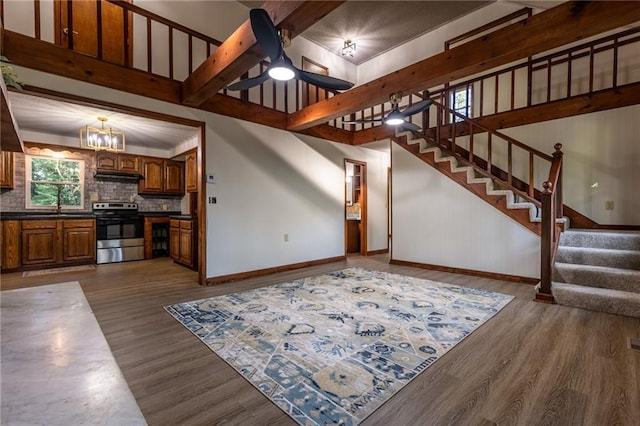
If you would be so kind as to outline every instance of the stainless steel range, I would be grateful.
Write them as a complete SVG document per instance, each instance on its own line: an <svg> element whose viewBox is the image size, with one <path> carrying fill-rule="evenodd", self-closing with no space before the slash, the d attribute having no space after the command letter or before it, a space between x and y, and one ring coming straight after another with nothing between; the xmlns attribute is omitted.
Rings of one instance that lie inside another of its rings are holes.
<svg viewBox="0 0 640 426"><path fill-rule="evenodd" d="M138 207L137 203L117 202L95 202L93 206L93 212L96 217L97 263L100 264L144 259L144 224L143 217L138 214Z"/></svg>

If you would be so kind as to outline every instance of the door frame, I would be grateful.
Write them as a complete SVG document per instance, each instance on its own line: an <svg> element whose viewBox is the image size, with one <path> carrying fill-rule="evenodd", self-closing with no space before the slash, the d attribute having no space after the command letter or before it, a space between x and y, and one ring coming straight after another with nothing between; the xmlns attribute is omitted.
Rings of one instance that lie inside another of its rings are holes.
<svg viewBox="0 0 640 426"><path fill-rule="evenodd" d="M344 200L343 204L344 234L344 247L345 255L347 255L347 246L348 238L346 213L347 215L346 195L347 187L346 183L347 173L347 164L350 163L361 167L361 180L360 184L361 190L360 198L361 206L360 235L360 254L366 257L368 248L367 243L367 199L367 163L359 160L345 158L344 161Z"/></svg>

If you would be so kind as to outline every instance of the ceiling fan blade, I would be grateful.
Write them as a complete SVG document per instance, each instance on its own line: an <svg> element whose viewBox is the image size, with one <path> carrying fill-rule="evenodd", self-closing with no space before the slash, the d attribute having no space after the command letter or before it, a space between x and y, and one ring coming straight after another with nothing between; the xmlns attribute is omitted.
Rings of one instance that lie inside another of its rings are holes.
<svg viewBox="0 0 640 426"><path fill-rule="evenodd" d="M399 125L398 127L400 131L414 131L416 132L421 130L421 127L413 123L404 121L406 122Z"/></svg>
<svg viewBox="0 0 640 426"><path fill-rule="evenodd" d="M258 43L263 51L268 55L272 62L274 62L281 58L283 51L282 43L277 31L269 15L264 9L257 8L250 10L250 20L252 29Z"/></svg>
<svg viewBox="0 0 640 426"><path fill-rule="evenodd" d="M241 80L226 87L227 90L235 91L242 90L246 90L250 88L258 85L269 79L268 71L264 71L263 73L255 77L247 79Z"/></svg>
<svg viewBox="0 0 640 426"><path fill-rule="evenodd" d="M411 106L400 113L404 117L408 117L422 111L427 109L432 103L432 99L426 99Z"/></svg>
<svg viewBox="0 0 640 426"><path fill-rule="evenodd" d="M381 122L384 120L380 119L360 119L356 120L342 121L342 124L357 124L374 123Z"/></svg>
<svg viewBox="0 0 640 426"><path fill-rule="evenodd" d="M296 67L297 78L308 83L324 88L338 91L347 90L353 87L355 84L344 80L333 77L323 75L301 70Z"/></svg>

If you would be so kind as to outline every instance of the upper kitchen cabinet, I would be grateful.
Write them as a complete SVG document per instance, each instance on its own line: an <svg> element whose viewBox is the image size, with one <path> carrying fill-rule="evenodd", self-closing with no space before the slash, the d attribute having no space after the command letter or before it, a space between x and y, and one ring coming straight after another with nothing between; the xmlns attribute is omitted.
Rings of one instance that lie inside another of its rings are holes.
<svg viewBox="0 0 640 426"><path fill-rule="evenodd" d="M186 159L185 165L186 169L185 173L186 185L186 192L198 192L198 184L197 161L197 154L196 150L191 152L187 153L185 157Z"/></svg>
<svg viewBox="0 0 640 426"><path fill-rule="evenodd" d="M0 188L14 188L14 152L0 151Z"/></svg>
<svg viewBox="0 0 640 426"><path fill-rule="evenodd" d="M96 152L96 171L99 173L113 173L111 172L121 173L140 174L139 159L136 155L125 154L103 151Z"/></svg>
<svg viewBox="0 0 640 426"><path fill-rule="evenodd" d="M184 163L181 162L150 157L140 157L142 178L139 183L138 193L145 195L155 194L178 195L184 195Z"/></svg>

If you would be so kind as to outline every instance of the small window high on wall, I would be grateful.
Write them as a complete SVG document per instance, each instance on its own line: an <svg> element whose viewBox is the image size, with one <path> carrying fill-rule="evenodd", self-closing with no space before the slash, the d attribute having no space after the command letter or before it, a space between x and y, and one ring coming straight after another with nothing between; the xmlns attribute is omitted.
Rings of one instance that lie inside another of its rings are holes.
<svg viewBox="0 0 640 426"><path fill-rule="evenodd" d="M26 155L26 186L25 190L26 198L26 208L36 208L57 207L59 202L61 209L84 209L84 160L64 159Z"/></svg>
<svg viewBox="0 0 640 426"><path fill-rule="evenodd" d="M471 111L472 103L472 89L470 85L466 87L460 88L453 92L451 92L450 104L450 108L456 112L466 117L471 117L472 109ZM451 121L459 122L463 121L462 117L452 115Z"/></svg>

